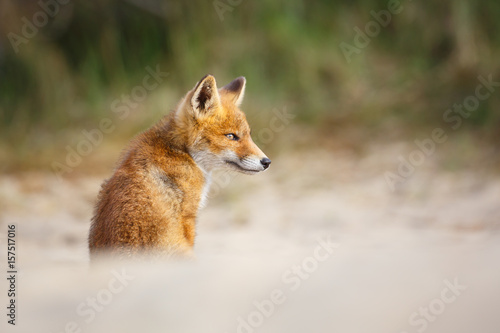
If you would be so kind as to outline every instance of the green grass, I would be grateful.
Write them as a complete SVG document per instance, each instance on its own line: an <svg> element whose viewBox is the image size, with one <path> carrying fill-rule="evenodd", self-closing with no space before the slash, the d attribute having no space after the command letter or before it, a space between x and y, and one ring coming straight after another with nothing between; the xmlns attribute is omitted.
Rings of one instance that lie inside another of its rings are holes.
<svg viewBox="0 0 500 333"><path fill-rule="evenodd" d="M104 117L110 117L110 103L142 82L146 66L159 66L171 75L139 108L139 114L120 124L122 133L133 132L174 107L177 100L206 73L213 73L221 84L241 74L248 79L246 110L256 124L265 124L273 107L286 107L297 116L295 122L306 127L318 127L325 133L336 126L362 127L374 132L386 128L386 122L395 122L409 133L415 129L441 127L443 111L474 93L478 75L492 75L500 82L500 35L494 32L500 31L500 6L496 0L481 1L447 0L435 3L402 1L403 8L377 36L348 63L339 48L340 42L353 43L355 26L362 28L372 19L371 13L387 9L387 1L364 0L347 2L317 1L243 1L220 19L211 1L169 1L155 9L138 7L129 2L109 1L96 3L76 0L71 10L64 10L15 54L6 36L8 32L20 33L21 16L30 17L34 14L21 4L13 5L10 17L1 27L4 48L0 61L0 136L11 153L20 156L34 147L41 152L55 146L61 146L84 129L94 126ZM500 120L500 99L496 93L482 103L461 129L497 145Z"/></svg>

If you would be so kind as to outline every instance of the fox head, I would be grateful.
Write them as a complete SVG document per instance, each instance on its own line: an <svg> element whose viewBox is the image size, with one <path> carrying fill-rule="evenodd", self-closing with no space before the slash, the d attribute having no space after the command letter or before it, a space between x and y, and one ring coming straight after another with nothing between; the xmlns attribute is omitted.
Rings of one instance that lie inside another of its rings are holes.
<svg viewBox="0 0 500 333"><path fill-rule="evenodd" d="M244 114L239 108L243 99L246 82L245 77L239 77L220 89L217 88L216 81L212 75L205 75L184 98L175 114L176 122L181 128L190 154L195 161L204 171L208 172L216 168L227 168L247 174L254 174L266 170L272 162L251 139L251 131Z"/></svg>

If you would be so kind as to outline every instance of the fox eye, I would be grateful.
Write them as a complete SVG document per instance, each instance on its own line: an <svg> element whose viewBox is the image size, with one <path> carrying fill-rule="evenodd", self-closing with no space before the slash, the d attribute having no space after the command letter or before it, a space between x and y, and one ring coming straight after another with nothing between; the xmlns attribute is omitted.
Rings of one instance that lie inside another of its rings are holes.
<svg viewBox="0 0 500 333"><path fill-rule="evenodd" d="M228 133L230 134L225 134L226 137L231 140L235 141L239 140L239 138L236 134L232 133Z"/></svg>

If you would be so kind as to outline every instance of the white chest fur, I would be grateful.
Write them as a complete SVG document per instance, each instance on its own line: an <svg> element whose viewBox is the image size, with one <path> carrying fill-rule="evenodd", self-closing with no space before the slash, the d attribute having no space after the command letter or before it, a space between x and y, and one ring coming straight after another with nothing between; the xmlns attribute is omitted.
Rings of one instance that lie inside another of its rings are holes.
<svg viewBox="0 0 500 333"><path fill-rule="evenodd" d="M211 173L206 173L205 176L205 183L203 188L202 191L199 204L199 209L205 207L208 200L208 194L209 192L212 179L211 178Z"/></svg>

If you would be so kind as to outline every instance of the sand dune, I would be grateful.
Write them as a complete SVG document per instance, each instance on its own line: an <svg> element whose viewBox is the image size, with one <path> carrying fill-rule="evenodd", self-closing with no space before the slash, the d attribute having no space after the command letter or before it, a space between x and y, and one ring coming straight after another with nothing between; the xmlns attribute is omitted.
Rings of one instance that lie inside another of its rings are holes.
<svg viewBox="0 0 500 333"><path fill-rule="evenodd" d="M0 325L2 332L368 332L499 332L500 320L497 311L500 306L500 271L497 264L500 257L500 179L490 175L479 175L468 169L449 173L435 169L431 163L422 167L393 193L387 185L382 174L395 166L390 148L384 157L374 152L361 157L345 152L316 151L298 156L286 155L274 160L270 171L256 177L236 176L226 185L226 176L221 176L220 188L215 188L208 205L200 214L195 261L141 261L118 263L105 260L89 269L86 239L93 203L103 177L79 177L59 182L53 175L33 173L0 177L0 239L5 245L7 225L15 224L17 229L18 290L16 327L8 326L5 314ZM7 282L0 283L3 304L7 304ZM6 250L1 250L2 270L6 259Z"/></svg>

